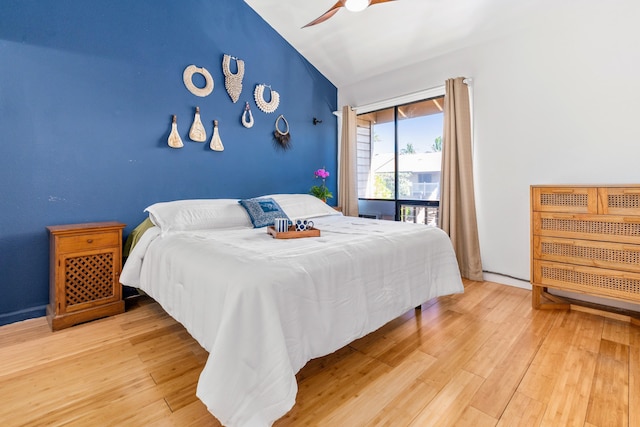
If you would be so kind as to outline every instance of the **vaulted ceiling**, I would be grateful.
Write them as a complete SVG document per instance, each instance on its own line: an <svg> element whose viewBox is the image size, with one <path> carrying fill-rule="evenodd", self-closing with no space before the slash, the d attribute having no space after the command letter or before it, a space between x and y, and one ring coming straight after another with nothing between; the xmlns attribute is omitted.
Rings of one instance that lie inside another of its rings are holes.
<svg viewBox="0 0 640 427"><path fill-rule="evenodd" d="M305 28L301 28L334 6L336 0L244 0L254 10L338 88L360 80L433 58L446 53L502 36L527 24L531 15L541 12L543 3L551 3L547 0L399 0L373 5L361 12L351 12L342 8L330 19L320 24Z"/></svg>

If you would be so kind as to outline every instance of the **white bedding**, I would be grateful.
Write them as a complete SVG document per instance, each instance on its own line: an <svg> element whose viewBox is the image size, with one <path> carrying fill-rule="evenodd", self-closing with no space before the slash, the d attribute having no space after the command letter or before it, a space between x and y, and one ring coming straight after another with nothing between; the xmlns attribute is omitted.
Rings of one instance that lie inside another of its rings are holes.
<svg viewBox="0 0 640 427"><path fill-rule="evenodd" d="M295 375L310 359L328 354L373 331L396 317L434 297L463 292L458 266L448 237L442 230L422 225L338 216L314 217L315 227L321 230L321 238L273 239L264 228L257 229L242 227L233 229L184 231L161 233L157 227L149 229L142 237L125 264L120 280L124 285L139 287L161 304L168 313L185 326L189 332L210 354L198 384L197 395L225 426L269 426L294 406L297 388Z"/></svg>

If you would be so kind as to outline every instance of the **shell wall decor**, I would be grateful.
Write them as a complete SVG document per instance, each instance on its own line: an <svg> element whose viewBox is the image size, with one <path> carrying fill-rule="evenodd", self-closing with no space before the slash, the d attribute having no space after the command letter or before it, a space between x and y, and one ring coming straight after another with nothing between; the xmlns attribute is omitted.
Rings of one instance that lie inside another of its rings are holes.
<svg viewBox="0 0 640 427"><path fill-rule="evenodd" d="M225 54L223 58L222 68L225 78L225 87L233 103L237 102L242 91L242 82L245 70L244 65L244 61L235 57ZM235 59L237 66L237 73L231 73L230 64L231 59Z"/></svg>
<svg viewBox="0 0 640 427"><path fill-rule="evenodd" d="M263 84L257 84L254 92L254 96L256 104L260 110L266 113L273 113L277 109L279 105L280 99L279 93L274 90L270 86ZM269 102L265 101L264 96L264 92L267 87L270 89L271 98Z"/></svg>
<svg viewBox="0 0 640 427"><path fill-rule="evenodd" d="M242 125L246 128L250 128L254 126L254 121L250 107L248 102L246 102L245 107L245 108L242 115L241 120Z"/></svg>
<svg viewBox="0 0 640 427"><path fill-rule="evenodd" d="M275 126L274 137L277 147L287 150L291 148L291 136L289 130L289 125L287 120L283 115L279 115L275 122ZM283 122L284 126L284 130L280 130L280 122Z"/></svg>
<svg viewBox="0 0 640 427"><path fill-rule="evenodd" d="M184 145L178 132L177 127L177 116L173 114L172 118L171 131L168 138L168 145L172 148L182 148Z"/></svg>
<svg viewBox="0 0 640 427"><path fill-rule="evenodd" d="M194 120L191 126L189 134L190 139L196 142L205 142L207 138L206 135L206 131L201 121L199 107L196 107L194 118Z"/></svg>
<svg viewBox="0 0 640 427"><path fill-rule="evenodd" d="M200 97L206 97L213 91L214 87L214 81L210 73L203 67L199 68L194 65L190 65L185 68L183 75L183 81L187 89L193 94ZM201 74L205 79L205 88L199 88L194 85L192 79L195 73Z"/></svg>
<svg viewBox="0 0 640 427"><path fill-rule="evenodd" d="M214 122L214 128L212 138L210 144L210 146L211 150L216 151L223 151L224 149L221 139L219 135L218 126L218 121L214 119L213 124Z"/></svg>

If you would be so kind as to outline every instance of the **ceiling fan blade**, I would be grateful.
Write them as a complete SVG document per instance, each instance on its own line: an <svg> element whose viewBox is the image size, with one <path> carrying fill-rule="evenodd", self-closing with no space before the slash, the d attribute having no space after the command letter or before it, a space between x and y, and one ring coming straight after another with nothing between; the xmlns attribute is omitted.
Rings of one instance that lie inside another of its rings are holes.
<svg viewBox="0 0 640 427"><path fill-rule="evenodd" d="M371 6L375 4L383 3L393 1L397 1L395 0L371 0L369 6Z"/></svg>
<svg viewBox="0 0 640 427"><path fill-rule="evenodd" d="M333 5L329 10L319 17L302 27L303 28L304 28L318 24L323 22L330 18L337 13L340 8L343 7L343 1L339 1Z"/></svg>

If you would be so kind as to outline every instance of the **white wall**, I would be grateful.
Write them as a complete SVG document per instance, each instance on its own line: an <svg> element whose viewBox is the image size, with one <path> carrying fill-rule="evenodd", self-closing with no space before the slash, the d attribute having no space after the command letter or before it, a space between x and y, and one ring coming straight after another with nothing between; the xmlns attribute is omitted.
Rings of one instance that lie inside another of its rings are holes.
<svg viewBox="0 0 640 427"><path fill-rule="evenodd" d="M530 184L567 183L640 183L640 137L636 128L640 119L640 37L640 2L625 0L602 1L586 0L582 1L561 1L552 11L528 16L524 28L506 37L465 49L351 85L339 88L339 105L357 106L441 85L447 78L461 76L472 77L475 129L474 165L478 221L483 267L487 271L529 281L529 188Z"/></svg>

